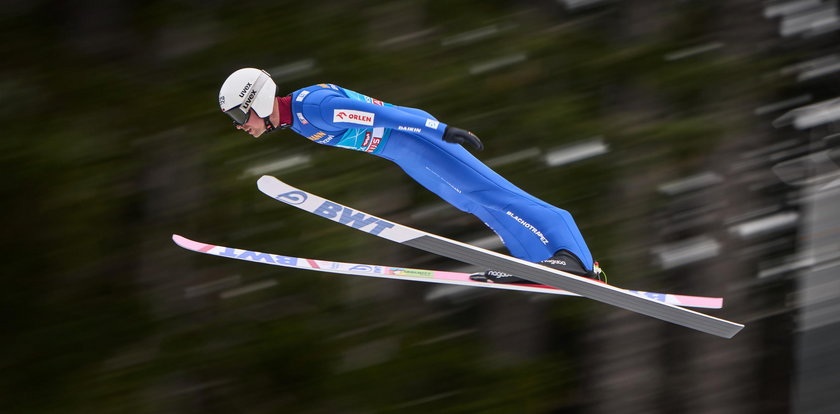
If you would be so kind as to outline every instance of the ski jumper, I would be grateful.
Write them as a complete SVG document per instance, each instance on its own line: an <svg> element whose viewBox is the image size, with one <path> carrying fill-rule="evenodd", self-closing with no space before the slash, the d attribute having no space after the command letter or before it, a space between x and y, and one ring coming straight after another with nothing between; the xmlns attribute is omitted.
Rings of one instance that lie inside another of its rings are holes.
<svg viewBox="0 0 840 414"><path fill-rule="evenodd" d="M317 143L365 152L393 161L418 183L459 209L475 215L500 236L503 242L513 256L533 262L550 258L557 250L566 249L576 255L588 270L592 270L593 258L578 228L569 212L551 205L523 191L486 166L460 145L445 142L441 139L446 126L422 110L392 105L331 84L318 84L293 92L291 102L293 131Z"/></svg>

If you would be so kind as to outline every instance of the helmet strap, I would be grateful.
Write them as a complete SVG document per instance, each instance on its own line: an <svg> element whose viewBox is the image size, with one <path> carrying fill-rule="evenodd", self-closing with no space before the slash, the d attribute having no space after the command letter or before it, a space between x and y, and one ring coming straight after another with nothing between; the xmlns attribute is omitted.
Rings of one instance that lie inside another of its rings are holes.
<svg viewBox="0 0 840 414"><path fill-rule="evenodd" d="M274 130L281 129L286 129L290 127L290 124L282 124L276 127L269 121L270 115L269 117L261 118L264 120L266 131L266 133L273 132Z"/></svg>

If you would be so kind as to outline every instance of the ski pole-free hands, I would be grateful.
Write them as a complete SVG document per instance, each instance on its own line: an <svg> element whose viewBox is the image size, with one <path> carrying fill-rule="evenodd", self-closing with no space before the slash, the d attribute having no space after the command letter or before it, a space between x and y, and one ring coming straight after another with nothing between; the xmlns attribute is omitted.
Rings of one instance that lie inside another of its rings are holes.
<svg viewBox="0 0 840 414"><path fill-rule="evenodd" d="M484 146L478 137L472 133L468 131L450 126L447 126L444 132L442 139L446 142L464 145L469 145L479 151L483 150Z"/></svg>

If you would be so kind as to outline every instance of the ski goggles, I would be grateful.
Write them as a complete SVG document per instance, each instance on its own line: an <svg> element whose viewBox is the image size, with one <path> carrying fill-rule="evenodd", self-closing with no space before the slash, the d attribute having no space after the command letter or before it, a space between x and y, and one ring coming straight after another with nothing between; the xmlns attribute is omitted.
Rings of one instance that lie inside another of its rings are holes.
<svg viewBox="0 0 840 414"><path fill-rule="evenodd" d="M269 75L262 73L257 79L251 87L245 89L244 93L245 99L242 103L231 108L223 112L226 114L233 120L234 125L241 126L249 121L251 114L251 107L263 85L270 79Z"/></svg>

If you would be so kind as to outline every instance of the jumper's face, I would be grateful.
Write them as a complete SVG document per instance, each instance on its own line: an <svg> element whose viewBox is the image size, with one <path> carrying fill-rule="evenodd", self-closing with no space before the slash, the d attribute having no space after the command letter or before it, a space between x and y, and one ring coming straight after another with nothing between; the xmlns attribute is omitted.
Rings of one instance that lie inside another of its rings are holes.
<svg viewBox="0 0 840 414"><path fill-rule="evenodd" d="M237 129L243 130L251 135L256 138L259 138L266 130L265 121L256 114L253 109L251 109L249 118L244 124L240 125L235 125Z"/></svg>

